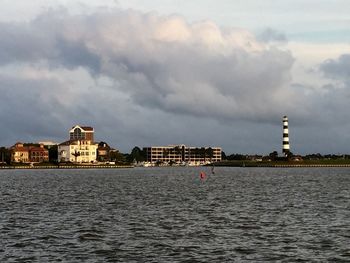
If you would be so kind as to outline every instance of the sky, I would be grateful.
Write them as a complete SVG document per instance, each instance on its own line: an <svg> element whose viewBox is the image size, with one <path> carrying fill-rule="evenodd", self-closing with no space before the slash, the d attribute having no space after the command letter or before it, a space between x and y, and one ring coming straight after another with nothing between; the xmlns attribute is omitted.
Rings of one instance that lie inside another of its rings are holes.
<svg viewBox="0 0 350 263"><path fill-rule="evenodd" d="M134 146L142 147L159 145L184 144L191 146L221 146L226 153L267 154L274 151L282 152L282 116L288 115L291 151L296 154L327 153L350 154L350 124L348 117L350 110L350 2L346 0L284 0L214 0L87 0L83 1L65 0L0 0L0 146L10 146L18 141L27 142L52 141L60 143L68 139L69 129L76 124L95 127L95 140L106 142L123 152L130 152Z"/></svg>

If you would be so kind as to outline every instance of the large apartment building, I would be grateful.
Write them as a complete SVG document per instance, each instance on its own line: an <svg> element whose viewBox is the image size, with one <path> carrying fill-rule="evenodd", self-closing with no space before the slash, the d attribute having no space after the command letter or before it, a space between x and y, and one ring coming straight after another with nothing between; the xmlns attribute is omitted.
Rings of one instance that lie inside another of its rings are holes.
<svg viewBox="0 0 350 263"><path fill-rule="evenodd" d="M93 142L85 140L69 140L58 145L58 158L59 162L65 162L86 163L90 163L96 161L97 155L97 149L98 145Z"/></svg>
<svg viewBox="0 0 350 263"><path fill-rule="evenodd" d="M98 145L94 141L94 128L90 127L75 125L69 132L69 140L62 143L58 145L58 162L69 162L84 163L88 163L95 162L97 158L97 149Z"/></svg>
<svg viewBox="0 0 350 263"><path fill-rule="evenodd" d="M171 163L169 162L178 163L184 163L196 165L204 164L221 161L221 153L222 151L220 147L188 147L184 145L171 145L167 146L155 146L142 148L146 156L146 161L150 163L158 163L156 162L165 163Z"/></svg>

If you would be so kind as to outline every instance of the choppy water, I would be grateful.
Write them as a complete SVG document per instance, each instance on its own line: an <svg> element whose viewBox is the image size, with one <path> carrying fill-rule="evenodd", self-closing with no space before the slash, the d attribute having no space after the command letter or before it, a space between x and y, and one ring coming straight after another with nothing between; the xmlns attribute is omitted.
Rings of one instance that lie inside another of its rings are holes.
<svg viewBox="0 0 350 263"><path fill-rule="evenodd" d="M0 171L0 262L249 262L264 261L283 262L350 262L350 169L279 169L257 168L217 168L215 175L211 175L204 181L199 180L199 172L203 170L210 174L210 168L155 168L114 170L30 170Z"/></svg>

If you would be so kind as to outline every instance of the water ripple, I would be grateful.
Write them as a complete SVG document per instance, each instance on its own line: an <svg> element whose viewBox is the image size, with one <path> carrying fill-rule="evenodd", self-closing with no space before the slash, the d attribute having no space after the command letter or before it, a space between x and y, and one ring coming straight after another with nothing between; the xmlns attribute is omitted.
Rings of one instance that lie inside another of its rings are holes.
<svg viewBox="0 0 350 263"><path fill-rule="evenodd" d="M348 169L265 169L217 168L216 173L203 182L198 177L201 168L156 168L152 169L84 170L0 171L0 236L0 262L234 262L292 262L350 262L350 225L350 174Z"/></svg>

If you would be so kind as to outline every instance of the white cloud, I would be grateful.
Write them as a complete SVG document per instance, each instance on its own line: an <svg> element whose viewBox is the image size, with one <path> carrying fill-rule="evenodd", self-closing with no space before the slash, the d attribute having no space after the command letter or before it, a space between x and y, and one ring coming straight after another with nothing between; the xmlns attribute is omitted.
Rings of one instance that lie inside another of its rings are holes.
<svg viewBox="0 0 350 263"><path fill-rule="evenodd" d="M3 37L7 40L2 45L2 56L8 59L7 63L12 63L11 58L17 56L21 63L47 61L48 65L70 69L83 66L94 74L106 75L117 82L123 83L123 91L130 94L135 102L147 107L158 107L166 111L193 114L199 116L233 119L238 118L267 118L269 114L276 114L276 107L282 103L270 94L280 91L289 79L289 73L293 60L289 52L271 48L259 42L247 31L239 29L221 29L213 23L207 21L189 24L181 17L176 16L164 17L153 14L143 14L133 11L124 11L116 10L112 12L99 12L95 14L83 16L72 16L64 12L52 12L44 14L26 26L11 28L11 34L8 29ZM3 28L7 29L8 24L2 24ZM13 42L19 45L14 47Z"/></svg>

